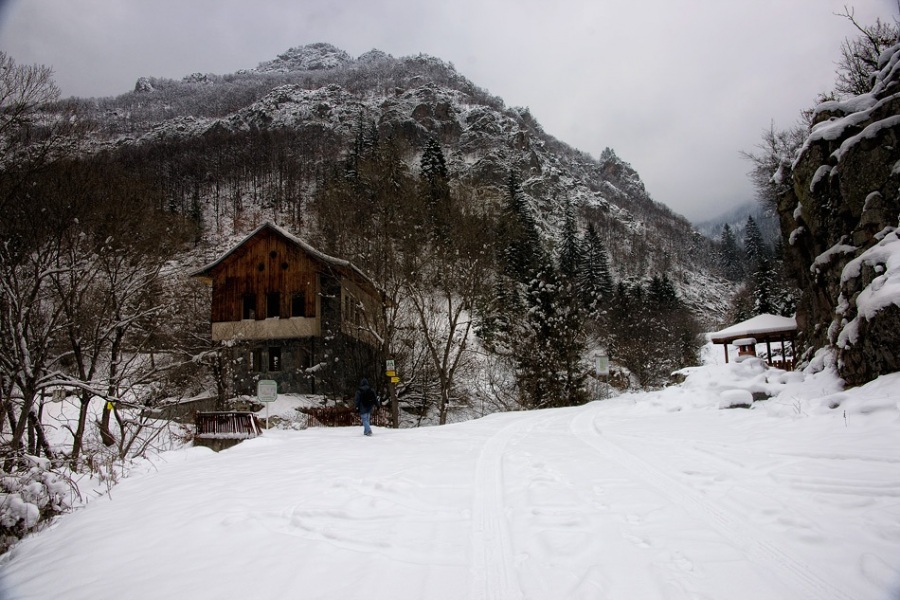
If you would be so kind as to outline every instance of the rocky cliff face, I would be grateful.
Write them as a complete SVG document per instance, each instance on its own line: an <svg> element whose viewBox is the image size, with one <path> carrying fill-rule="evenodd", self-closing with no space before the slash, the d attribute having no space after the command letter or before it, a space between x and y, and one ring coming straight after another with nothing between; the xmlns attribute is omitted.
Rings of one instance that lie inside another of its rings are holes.
<svg viewBox="0 0 900 600"><path fill-rule="evenodd" d="M892 292L900 279L900 243L897 239L898 216L900 212L900 44L884 53L870 93L846 100L821 103L816 109L810 134L791 167L792 186L780 199L778 208L788 264L802 284L803 294L798 310L798 322L808 347L808 358L815 349L831 346L836 349L840 374L850 384L861 384L885 373L900 370L900 354L896 350L900 335L900 294Z"/></svg>

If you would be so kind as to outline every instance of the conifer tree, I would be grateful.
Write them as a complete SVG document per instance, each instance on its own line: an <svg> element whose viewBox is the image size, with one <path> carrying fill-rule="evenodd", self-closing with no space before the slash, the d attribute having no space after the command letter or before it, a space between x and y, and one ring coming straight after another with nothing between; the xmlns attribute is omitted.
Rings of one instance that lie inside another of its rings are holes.
<svg viewBox="0 0 900 600"><path fill-rule="evenodd" d="M449 180L449 174L443 152L439 143L431 136L427 141L420 162L420 174L421 192L428 214L433 236L437 239L446 239L450 225L449 221L452 210Z"/></svg>
<svg viewBox="0 0 900 600"><path fill-rule="evenodd" d="M528 283L537 272L544 259L544 254L535 222L527 204L517 174L511 171L507 182L507 201L500 218L498 236L500 251L499 259L503 273L519 283Z"/></svg>
<svg viewBox="0 0 900 600"><path fill-rule="evenodd" d="M757 262L757 266L753 277L754 289L753 295L754 301L753 311L755 315L766 314L778 314L777 299L775 298L777 283L776 285L777 274L772 267L770 262L766 257L761 257Z"/></svg>
<svg viewBox="0 0 900 600"><path fill-rule="evenodd" d="M643 387L653 387L665 384L673 371L696 364L700 345L699 327L696 320L678 296L674 286L666 274L654 276L646 287L639 282L630 286L623 283L619 284L611 310L610 329L611 358L626 367Z"/></svg>
<svg viewBox="0 0 900 600"><path fill-rule="evenodd" d="M613 297L614 286L609 266L609 258L605 247L592 222L588 227L581 242L581 250L582 262L577 278L579 290L583 305L590 315L595 316L601 307L602 303L609 301Z"/></svg>
<svg viewBox="0 0 900 600"><path fill-rule="evenodd" d="M748 265L755 267L762 257L769 255L761 232L756 222L750 214L747 219L744 235L744 247Z"/></svg>
<svg viewBox="0 0 900 600"><path fill-rule="evenodd" d="M733 231L730 226L726 223L723 228L720 240L720 257L723 273L726 278L733 281L738 281L742 279L744 270L740 249L735 238Z"/></svg>
<svg viewBox="0 0 900 600"><path fill-rule="evenodd" d="M667 310L677 308L680 302L673 284L666 273L659 275L654 275L650 283L648 290L648 300L653 308Z"/></svg>
<svg viewBox="0 0 900 600"><path fill-rule="evenodd" d="M573 208L571 202L567 201L565 209L565 217L558 259L558 265L561 275L570 281L574 281L581 269L583 261L582 250L578 239L576 221Z"/></svg>
<svg viewBox="0 0 900 600"><path fill-rule="evenodd" d="M517 376L523 404L530 408L577 405L587 400L584 385L586 374L581 364L581 357L585 349L582 314L573 288L549 262L545 262L526 287L525 297L526 309L523 319L518 322L514 355L517 366Z"/></svg>
<svg viewBox="0 0 900 600"><path fill-rule="evenodd" d="M421 171L424 178L432 188L437 188L446 183L448 178L448 172L444 155L439 143L433 137L429 137L426 143L420 163Z"/></svg>

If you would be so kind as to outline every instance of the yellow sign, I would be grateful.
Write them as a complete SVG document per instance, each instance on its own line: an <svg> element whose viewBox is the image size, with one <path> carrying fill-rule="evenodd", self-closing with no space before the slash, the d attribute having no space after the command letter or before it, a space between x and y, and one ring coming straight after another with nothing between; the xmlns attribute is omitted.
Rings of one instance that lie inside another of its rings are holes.
<svg viewBox="0 0 900 600"><path fill-rule="evenodd" d="M108 402L107 405L107 410L112 411L114 410L114 407L112 402Z"/></svg>
<svg viewBox="0 0 900 600"><path fill-rule="evenodd" d="M397 376L391 376L391 383L393 383L395 384L400 382L400 378Z"/></svg>
<svg viewBox="0 0 900 600"><path fill-rule="evenodd" d="M396 375L396 371L392 370L390 370L386 372L386 376L389 377L395 377Z"/></svg>

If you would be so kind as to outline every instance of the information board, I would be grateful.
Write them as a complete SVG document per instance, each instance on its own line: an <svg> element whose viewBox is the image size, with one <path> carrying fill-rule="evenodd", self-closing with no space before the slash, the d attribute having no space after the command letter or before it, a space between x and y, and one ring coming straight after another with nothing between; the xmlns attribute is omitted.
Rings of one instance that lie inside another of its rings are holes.
<svg viewBox="0 0 900 600"><path fill-rule="evenodd" d="M274 402L277 398L277 382L273 380L259 380L257 386L257 397L258 401L266 403L267 402Z"/></svg>

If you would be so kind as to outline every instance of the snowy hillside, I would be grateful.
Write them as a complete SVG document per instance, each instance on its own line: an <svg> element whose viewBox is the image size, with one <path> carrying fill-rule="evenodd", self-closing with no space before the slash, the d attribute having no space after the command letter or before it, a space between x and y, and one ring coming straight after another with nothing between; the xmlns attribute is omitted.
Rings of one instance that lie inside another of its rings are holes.
<svg viewBox="0 0 900 600"><path fill-rule="evenodd" d="M499 414L455 425L407 430L377 430L374 438L364 438L358 428L276 430L218 454L199 447L165 453L101 498L19 544L2 560L2 577L9 599L293 598L440 599L652 599L809 600L895 598L900 591L900 485L900 375L887 376L859 389L844 391L822 359L816 375L767 370L755 361L691 369L684 384L660 392L628 395L575 408ZM772 396L746 409L719 409L723 398Z"/></svg>
<svg viewBox="0 0 900 600"><path fill-rule="evenodd" d="M194 195L171 200L175 205L196 198L205 209L207 231L246 216L220 213L219 195L232 196L243 209L256 208L278 223L292 217L271 212L270 203L284 191L265 181L285 179L275 166L265 163L267 154L280 155L298 181L294 197L314 198L322 182L314 178L342 161L357 136L372 127L380 139L401 139L409 154L402 159L415 166L428 139L438 139L446 154L448 167L459 184L472 189L472 202L480 206L496 204L512 170L520 174L524 195L535 215L546 245L558 242L566 202L577 208L582 229L590 222L602 231L617 279L644 279L666 271L699 314L711 311L714 321L728 309L721 299L724 282L718 274L709 241L695 233L690 223L650 196L636 170L609 148L594 158L547 133L528 108L505 106L503 100L487 93L439 58L421 54L396 58L375 49L355 59L331 44L319 43L293 48L257 67L228 75L192 74L179 81L141 78L134 92L114 98L82 101L82 110L97 124L86 147L92 151L143 148L164 158L167 187ZM261 143L255 159L241 166L257 171L249 183L223 170L222 157L230 152L221 143L231 137L243 145ZM294 142L280 149L271 138L294 135ZM693 296L698 289L704 292L705 303ZM263 135L262 142L237 137ZM186 147L184 158L176 157Z"/></svg>

